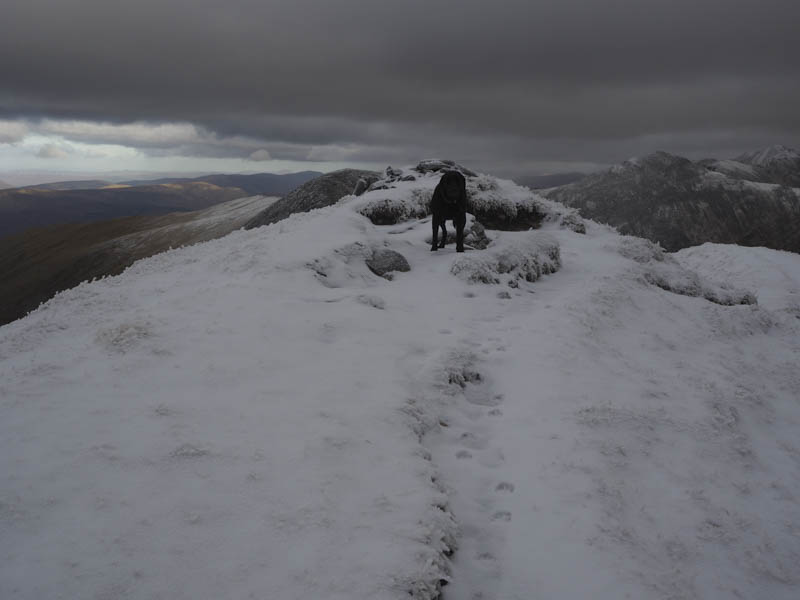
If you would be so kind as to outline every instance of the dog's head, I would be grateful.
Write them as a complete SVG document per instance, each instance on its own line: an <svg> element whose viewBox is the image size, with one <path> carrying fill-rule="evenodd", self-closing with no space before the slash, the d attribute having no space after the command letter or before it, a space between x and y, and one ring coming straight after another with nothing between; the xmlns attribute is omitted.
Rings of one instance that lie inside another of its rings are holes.
<svg viewBox="0 0 800 600"><path fill-rule="evenodd" d="M440 180L439 184L444 200L449 204L456 204L466 199L466 182L464 177L460 172L451 170L445 172Z"/></svg>

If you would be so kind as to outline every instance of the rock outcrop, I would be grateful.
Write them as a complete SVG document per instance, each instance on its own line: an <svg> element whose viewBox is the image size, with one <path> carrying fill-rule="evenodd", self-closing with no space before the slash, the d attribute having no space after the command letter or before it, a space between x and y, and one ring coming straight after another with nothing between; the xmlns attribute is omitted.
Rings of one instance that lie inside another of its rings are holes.
<svg viewBox="0 0 800 600"><path fill-rule="evenodd" d="M377 173L370 171L351 169L344 169L322 175L296 188L252 219L245 225L245 229L250 229L277 222L295 213L304 212L334 204L344 196L351 194L361 178L377 177Z"/></svg>

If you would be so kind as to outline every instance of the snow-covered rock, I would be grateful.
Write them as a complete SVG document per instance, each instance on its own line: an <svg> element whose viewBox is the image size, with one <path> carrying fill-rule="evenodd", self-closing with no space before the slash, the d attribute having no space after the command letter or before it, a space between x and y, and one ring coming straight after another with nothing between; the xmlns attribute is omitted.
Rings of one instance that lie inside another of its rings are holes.
<svg viewBox="0 0 800 600"><path fill-rule="evenodd" d="M396 272L408 272L410 269L410 265L404 256L397 251L386 248L379 248L373 251L372 256L364 262L370 270L377 275L384 277L391 277L391 273Z"/></svg>
<svg viewBox="0 0 800 600"><path fill-rule="evenodd" d="M703 278L695 272L686 268L670 254L665 253L659 245L640 238L626 236L619 239L618 249L621 255L641 264L641 276L644 281L667 291L682 295L704 298L708 301L723 305L757 304L756 294L748 290L740 289L726 281L715 282Z"/></svg>
<svg viewBox="0 0 800 600"><path fill-rule="evenodd" d="M487 251L467 254L456 259L451 266L451 273L464 281L471 283L498 284L503 279L513 287L517 287L520 279L530 282L538 280L541 276L556 272L561 266L559 246L555 239L544 233L533 233L522 236L516 236L510 240L497 244Z"/></svg>
<svg viewBox="0 0 800 600"><path fill-rule="evenodd" d="M787 311L800 318L800 271L797 254L762 247L748 248L733 245L713 244L708 243L679 251L672 256L686 268L697 273L703 279L718 285L727 285L751 289L756 293L759 305L773 311Z"/></svg>
<svg viewBox="0 0 800 600"><path fill-rule="evenodd" d="M413 169L392 169L391 174L372 184L366 193L360 194L361 202L357 210L377 225L397 224L404 221L421 218L430 213L430 203L433 192L441 177L441 168L456 166L470 174L466 179L467 197L467 210L483 226L490 229L521 231L540 226L543 220L549 216L569 212L561 206L557 208L526 188L507 180L503 180L484 174L476 174L448 161L434 161L435 168L418 166ZM419 174L412 179L405 178L409 170L418 170Z"/></svg>
<svg viewBox="0 0 800 600"><path fill-rule="evenodd" d="M419 162L414 169L414 170L424 174L437 173L448 170L454 170L458 171L466 177L474 177L478 175L469 169L451 160L445 159L427 159Z"/></svg>

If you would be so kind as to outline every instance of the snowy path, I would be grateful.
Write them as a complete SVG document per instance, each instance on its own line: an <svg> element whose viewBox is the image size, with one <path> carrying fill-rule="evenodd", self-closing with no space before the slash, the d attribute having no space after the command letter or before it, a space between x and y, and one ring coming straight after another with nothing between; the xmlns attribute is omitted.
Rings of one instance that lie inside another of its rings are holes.
<svg viewBox="0 0 800 600"><path fill-rule="evenodd" d="M409 598L433 598L449 566L444 554L458 541L444 600L499 600L585 598L796 598L800 582L794 566L800 564L799 377L800 331L793 312L780 309L787 290L769 289L775 310L714 304L702 298L680 296L647 283L643 273L652 266L630 259L630 241L594 223L585 237L549 223L542 233L560 242L563 269L519 288L465 283L449 272L456 255L450 248L432 255L423 242L429 223L375 228L345 204L142 261L119 277L79 286L19 322L0 328L0 595L4 598ZM404 254L413 268L389 281L376 277L364 265L363 250L384 244ZM498 240L524 240L527 233L502 233ZM786 256L781 269L796 268Z"/></svg>
<svg viewBox="0 0 800 600"><path fill-rule="evenodd" d="M448 427L430 438L434 461L452 490L451 505L463 532L454 562L453 581L443 598L505 599L546 598L796 598L798 581L794 567L800 557L797 519L797 454L790 431L798 425L797 327L787 320L745 307L719 307L704 300L638 288L626 266L604 240L563 239L564 269L534 284L535 294L523 294L468 324L467 348L476 358L468 367L482 377L466 386L461 403L447 413ZM783 301L792 301L793 288L783 291ZM754 340L771 336L765 348Z"/></svg>
<svg viewBox="0 0 800 600"><path fill-rule="evenodd" d="M451 492L451 506L463 532L454 561L453 583L444 589L444 598L529 598L532 590L537 590L538 597L597 597L605 578L609 580L613 597L622 597L620 583L606 572L608 564L595 564L596 574L587 573L587 579L575 579L568 565L576 560L584 569L598 560L581 536L564 531L562 519L550 519L545 511L557 509L558 499L547 488L548 482L531 479L532 463L559 463L562 426L559 406L533 403L542 388L563 389L577 366L576 348L562 347L562 339L574 339L577 324L559 309L595 290L611 275L606 269L580 267L579 253L589 251L590 247L569 253L564 258L565 268L504 300L483 305L464 325L462 348L454 352L456 364L468 374L461 401L451 406L445 417L446 427L428 439L434 460ZM620 262L610 258L606 267L618 266ZM587 527L587 537L594 533Z"/></svg>

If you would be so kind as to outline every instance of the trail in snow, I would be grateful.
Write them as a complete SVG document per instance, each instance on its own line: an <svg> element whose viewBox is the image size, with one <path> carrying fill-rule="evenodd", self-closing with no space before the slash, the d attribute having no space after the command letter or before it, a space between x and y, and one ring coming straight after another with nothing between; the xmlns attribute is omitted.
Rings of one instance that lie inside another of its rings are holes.
<svg viewBox="0 0 800 600"><path fill-rule="evenodd" d="M431 437L434 459L452 490L451 506L463 530L462 546L455 558L452 587L445 588L444 598L530 598L592 597L597 598L688 598L721 597L793 598L798 584L793 566L800 557L800 541L793 519L796 514L797 454L789 432L798 426L797 328L791 317L748 307L718 307L704 300L641 288L632 261L618 261L616 241L561 235L565 266L560 272L536 283L530 293L469 323L466 347L474 354L469 368L481 376L466 384L461 403L450 410L447 428Z"/></svg>

